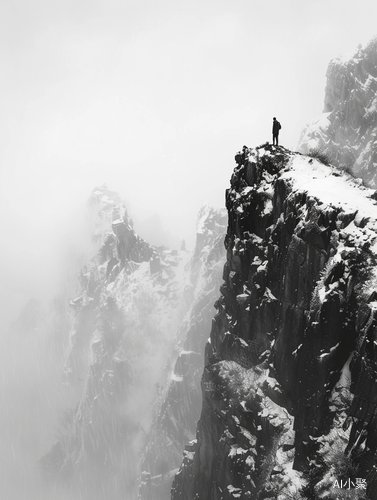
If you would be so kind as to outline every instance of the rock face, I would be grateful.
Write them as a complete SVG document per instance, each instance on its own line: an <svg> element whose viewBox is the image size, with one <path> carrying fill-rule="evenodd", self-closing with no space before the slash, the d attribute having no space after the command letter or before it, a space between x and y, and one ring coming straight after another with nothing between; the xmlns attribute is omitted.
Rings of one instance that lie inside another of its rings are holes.
<svg viewBox="0 0 377 500"><path fill-rule="evenodd" d="M153 247L136 234L125 209L117 195L103 187L95 190L89 202L93 209L93 241L97 250L80 274L81 292L71 303L73 319L65 365L65 381L71 388L75 403L66 409L58 431L58 438L48 454L40 461L44 476L50 480L55 490L65 498L88 500L137 498L140 481L140 463L145 452L145 471L161 477L153 480L162 491L171 489L165 473L178 468L185 441L192 438L200 410L199 384L204 347L213 313L214 294L218 291L220 271L225 255L223 244L225 229L225 210L202 209L198 231L198 243L191 260L188 252ZM159 444L169 440L171 454L161 453ZM178 422L180 415L186 415L186 420Z"/></svg>
<svg viewBox="0 0 377 500"><path fill-rule="evenodd" d="M173 482L172 500L218 500L233 499L339 498L340 491L336 485L349 480L352 498L366 498L364 489L355 485L365 481L369 498L377 498L377 478L374 464L377 450L377 383L376 276L377 242L377 209L374 192L335 168L326 166L317 160L269 144L250 151L248 158L239 158L226 196L229 221L225 243L227 256L216 314L206 348L205 366L202 381L202 409L195 440L186 447L183 463Z"/></svg>
<svg viewBox="0 0 377 500"><path fill-rule="evenodd" d="M327 155L333 164L349 170L373 187L377 188L377 41L377 37L369 42L364 48L359 48L350 58L336 58L330 62L327 72L327 81L323 114L319 119L305 126L299 144L300 151L306 153L310 150L320 150Z"/></svg>
<svg viewBox="0 0 377 500"><path fill-rule="evenodd" d="M162 382L166 351L170 352L173 335L186 310L180 295L181 282L180 275L187 259L187 254L152 247L136 235L126 211L116 194L103 187L95 190L89 201L94 213L92 224L94 248L99 249L80 273L81 290L79 296L70 301L74 317L65 364L65 380L75 395L75 404L67 408L58 431L59 438L50 451L41 461L45 476L70 498L97 499L110 498L114 500L124 498L125 492L136 492L140 458L143 449L144 437L150 426L155 395L155 382Z"/></svg>
<svg viewBox="0 0 377 500"><path fill-rule="evenodd" d="M200 415L201 405L201 397L200 382L202 371L205 345L208 338L214 311L213 305L217 297L222 275L221 270L225 261L224 238L226 227L226 210L217 210L205 205L198 214L196 246L194 253L190 261L188 269L190 279L185 291L186 298L192 305L176 335L176 346L171 359L173 366L167 386L162 391L161 405L147 441L146 450L142 465L142 477L139 496L143 500L164 500L169 498L172 480L180 465L185 444L195 438L196 425Z"/></svg>

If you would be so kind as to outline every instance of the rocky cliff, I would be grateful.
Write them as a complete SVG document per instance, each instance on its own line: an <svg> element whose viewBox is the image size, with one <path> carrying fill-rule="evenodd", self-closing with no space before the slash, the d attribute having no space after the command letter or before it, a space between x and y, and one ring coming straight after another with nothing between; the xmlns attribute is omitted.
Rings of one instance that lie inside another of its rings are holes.
<svg viewBox="0 0 377 500"><path fill-rule="evenodd" d="M94 248L92 257L80 273L81 293L70 302L73 319L65 365L65 382L72 389L74 404L66 408L57 431L58 438L48 454L41 461L42 474L52 483L52 490L61 493L64 498L88 500L136 498L140 481L140 463L145 453L144 468L152 477L157 486L168 491L171 485L165 473L179 466L184 443L192 437L200 410L199 381L205 343L212 315L213 297L219 286L219 260L223 264L224 256L225 210L217 211L208 207L201 210L197 232L197 244L192 256L187 252L151 246L136 234L126 209L117 195L104 186L95 190L90 199ZM161 453L159 442L165 435L171 447L171 456ZM178 424L179 416L184 414L188 417Z"/></svg>
<svg viewBox="0 0 377 500"><path fill-rule="evenodd" d="M226 210L216 210L205 205L199 212L197 225L195 250L188 266L189 280L185 292L191 305L189 310L176 335L176 343L173 355L171 357L172 367L166 388L161 388L161 401L157 416L149 434L143 461L140 491L140 500L163 500L169 498L172 480L180 465L185 444L195 438L196 425L200 415L201 405L201 396L200 383L203 366L204 351L214 312L214 305L221 282L222 270L225 260L224 237L226 229Z"/></svg>
<svg viewBox="0 0 377 500"><path fill-rule="evenodd" d="M173 483L172 500L263 499L367 498L377 498L377 478L374 464L377 450L377 355L376 302L377 217L376 192L364 187L361 181L313 158L265 144L239 157L226 197L229 220L225 243L227 255L220 295L216 303L217 312L206 347L205 367L202 379L202 409L195 440L186 447L183 463Z"/></svg>
<svg viewBox="0 0 377 500"><path fill-rule="evenodd" d="M331 162L340 167L350 170L373 187L377 187L376 167L377 163L377 37L369 42L364 48L360 47L352 55L338 58L331 61L328 67L325 94L324 110L320 118L305 126L299 143L299 149L306 154L310 150L318 150L327 155Z"/></svg>

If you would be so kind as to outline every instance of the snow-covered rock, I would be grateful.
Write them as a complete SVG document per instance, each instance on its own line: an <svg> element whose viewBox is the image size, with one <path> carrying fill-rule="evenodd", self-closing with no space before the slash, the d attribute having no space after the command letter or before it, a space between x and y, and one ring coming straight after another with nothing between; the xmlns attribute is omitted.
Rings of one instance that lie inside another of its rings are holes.
<svg viewBox="0 0 377 500"><path fill-rule="evenodd" d="M186 299L190 305L189 309L175 337L175 348L170 360L170 379L161 394L161 406L148 438L145 454L142 465L142 478L140 490L140 500L164 500L169 497L173 477L181 462L183 452L188 459L192 458L190 451L185 445L195 438L196 425L201 409L201 393L200 384L204 355L204 350L210 329L214 311L214 304L217 297L222 277L222 269L225 259L224 238L227 218L225 210L217 210L205 204L198 213L195 249L186 271L189 279L185 292Z"/></svg>
<svg viewBox="0 0 377 500"><path fill-rule="evenodd" d="M67 490L72 498L80 497L85 500L120 499L128 495L136 499L139 486L140 465L145 449L151 465L143 468L160 477L154 481L165 488L173 478L171 470L178 467L186 438L192 439L200 408L198 393L200 373L199 367L204 355L204 347L212 315L212 309L225 252L223 244L226 218L224 210L217 211L208 207L201 213L200 235L193 255L186 251L151 246L136 234L124 205L117 195L104 186L95 190L90 199L94 249L91 259L80 272L80 293L70 301L73 318L65 364L65 381L74 393L74 404L67 407L58 430L59 439L41 461L43 473L54 483ZM158 430L174 427L179 416L187 412L187 420L178 426L184 437L168 435L175 450L167 471L161 466L163 455L160 448L154 448L153 437Z"/></svg>
<svg viewBox="0 0 377 500"><path fill-rule="evenodd" d="M377 188L377 36L363 48L359 47L351 56L334 58L330 63L327 72L327 81L323 114L318 118L304 127L299 143L299 150L305 153L318 150L327 155L331 163L338 166L352 171L355 176L360 177L372 187Z"/></svg>
<svg viewBox="0 0 377 500"><path fill-rule="evenodd" d="M172 500L216 500L274 498L337 498L330 479L365 478L369 498L376 498L377 476L374 467L374 457L377 451L377 383L377 335L376 316L377 276L377 205L373 190L365 188L351 176L310 157L266 144L248 152L248 156L235 168L226 197L229 223L226 238L227 257L217 309L207 346L202 385L203 400L196 441L191 444L173 483ZM364 498L364 492L353 488L352 498Z"/></svg>

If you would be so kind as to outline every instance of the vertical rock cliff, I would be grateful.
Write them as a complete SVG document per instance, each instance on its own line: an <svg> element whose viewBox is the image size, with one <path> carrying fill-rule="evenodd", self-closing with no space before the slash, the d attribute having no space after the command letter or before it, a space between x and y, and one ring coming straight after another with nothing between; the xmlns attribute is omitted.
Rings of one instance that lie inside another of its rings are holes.
<svg viewBox="0 0 377 500"><path fill-rule="evenodd" d="M200 381L203 367L204 351L213 316L215 302L221 282L221 271L225 260L224 237L226 229L226 210L217 210L205 205L199 212L197 225L195 250L187 268L189 279L185 292L188 301L192 304L176 335L176 345L171 360L173 366L170 372L170 378L165 388L161 388L161 402L157 416L149 434L142 466L140 493L141 500L163 500L169 498L172 480L179 467L185 444L195 438L196 424L200 416L201 404Z"/></svg>
<svg viewBox="0 0 377 500"><path fill-rule="evenodd" d="M181 276L188 254L152 247L135 233L127 213L116 194L103 187L94 191L89 201L93 211L93 233L94 255L80 273L81 290L79 296L70 301L74 320L70 334L65 366L65 379L74 394L75 404L66 409L57 432L58 438L51 450L41 461L44 474L61 491L71 498L96 499L108 498L116 500L136 491L140 458L146 433L151 423L155 393L155 383L162 381L166 354L172 350L172 337L185 312L180 290L184 286Z"/></svg>
<svg viewBox="0 0 377 500"><path fill-rule="evenodd" d="M200 410L199 386L204 347L213 313L213 302L219 286L220 267L224 261L225 211L204 207L199 215L196 246L191 259L189 252L151 246L136 234L126 210L118 196L104 186L95 190L91 198L94 252L91 259L80 272L81 293L71 301L73 321L65 365L65 381L72 391L74 402L62 416L55 443L41 461L42 475L51 482L52 489L67 498L86 500L102 500L135 499L138 494L141 462L145 454L143 468L158 491L169 491L173 475L172 470L178 468L185 441L193 437ZM170 449L167 453L160 448L169 442ZM142 494L149 498L148 488L142 488Z"/></svg>
<svg viewBox="0 0 377 500"><path fill-rule="evenodd" d="M352 55L334 59L329 64L326 76L327 80L323 113L320 118L306 125L303 130L299 145L300 150L305 153L317 149L327 155L333 164L351 171L356 175L362 178L373 187L377 187L376 167L377 163L377 37L369 42L364 48L360 47Z"/></svg>
<svg viewBox="0 0 377 500"><path fill-rule="evenodd" d="M238 164L234 171L226 197L229 220L225 243L227 255L222 284L206 352L204 372L202 378L202 409L195 440L186 447L183 463L173 483L172 500L263 499L368 498L377 498L377 478L375 468L377 445L377 357L376 302L377 217L376 192L362 186L361 181L315 159L267 144L236 157ZM340 487L341 481L350 486L348 493Z"/></svg>

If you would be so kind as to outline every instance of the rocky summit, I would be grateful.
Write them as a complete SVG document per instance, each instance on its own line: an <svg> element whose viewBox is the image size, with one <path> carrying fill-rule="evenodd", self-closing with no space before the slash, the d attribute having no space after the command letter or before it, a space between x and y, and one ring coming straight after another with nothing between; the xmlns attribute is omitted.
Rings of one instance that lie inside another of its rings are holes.
<svg viewBox="0 0 377 500"><path fill-rule="evenodd" d="M377 188L376 167L377 163L377 36L364 47L360 46L352 55L333 59L328 65L323 114L320 117L304 127L299 143L299 150L305 153L311 150L318 150L324 152L330 158L332 163L340 167L350 170L356 175L361 177L372 187Z"/></svg>
<svg viewBox="0 0 377 500"><path fill-rule="evenodd" d="M316 158L266 144L236 156L237 161L226 196L228 227L225 242L227 255L219 297L215 305L217 311L206 347L205 364L202 380L202 409L195 440L186 446L183 463L173 483L172 500L297 499L377 498L377 478L375 466L377 447L377 271L377 213L376 192L363 186L362 181Z"/></svg>

